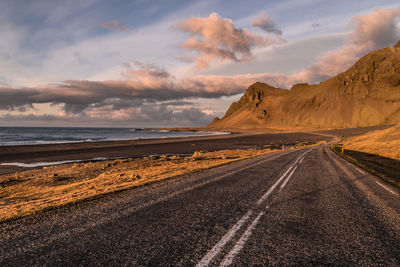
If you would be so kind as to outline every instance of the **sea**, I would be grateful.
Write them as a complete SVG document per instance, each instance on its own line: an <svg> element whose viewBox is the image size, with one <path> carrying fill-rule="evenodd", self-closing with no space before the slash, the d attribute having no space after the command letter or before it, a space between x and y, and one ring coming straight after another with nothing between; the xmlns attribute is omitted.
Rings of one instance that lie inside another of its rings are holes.
<svg viewBox="0 0 400 267"><path fill-rule="evenodd" d="M0 146L32 145L39 144L71 143L84 142L116 141L121 140L133 140L144 139L167 138L182 137L205 136L225 134L230 134L226 132L187 131L172 131L160 129L136 128L92 128L70 127L0 127Z"/></svg>

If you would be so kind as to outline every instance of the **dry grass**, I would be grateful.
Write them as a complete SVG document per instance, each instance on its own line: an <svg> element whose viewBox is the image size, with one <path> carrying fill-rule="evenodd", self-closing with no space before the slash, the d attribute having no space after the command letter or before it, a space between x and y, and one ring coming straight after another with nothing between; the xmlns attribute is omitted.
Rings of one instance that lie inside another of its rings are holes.
<svg viewBox="0 0 400 267"><path fill-rule="evenodd" d="M340 148L335 148L337 149L333 149L334 153L348 161L358 166L368 172L372 174L393 185L400 187L400 178L398 174L400 173L400 161L393 159L363 152L351 150L345 150L343 155Z"/></svg>
<svg viewBox="0 0 400 267"><path fill-rule="evenodd" d="M65 205L113 192L136 187L155 182L182 174L201 170L243 159L272 152L270 149L258 150L250 150L228 150L213 152L195 152L191 157L165 156L158 158L126 159L100 162L80 163L68 164L37 169L0 176L0 221L23 216L52 207Z"/></svg>
<svg viewBox="0 0 400 267"><path fill-rule="evenodd" d="M367 171L375 175L392 184L400 187L400 180L399 176L400 166L400 125L382 130L377 130L363 135L347 138L343 142L344 150L344 154L340 153L341 149L334 150L338 155L355 164Z"/></svg>
<svg viewBox="0 0 400 267"><path fill-rule="evenodd" d="M400 125L384 130L379 130L359 136L354 137L346 139L343 143L345 149L348 149L378 155L394 159L400 160Z"/></svg>

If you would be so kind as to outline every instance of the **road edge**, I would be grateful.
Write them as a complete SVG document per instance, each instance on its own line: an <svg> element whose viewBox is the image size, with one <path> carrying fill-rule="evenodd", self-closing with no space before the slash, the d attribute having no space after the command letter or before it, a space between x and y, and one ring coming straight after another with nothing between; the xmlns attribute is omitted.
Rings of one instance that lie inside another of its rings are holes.
<svg viewBox="0 0 400 267"><path fill-rule="evenodd" d="M389 177L373 168L369 167L356 159L348 155L344 154L343 154L339 151L331 147L329 149L337 156L358 167L372 175L378 178L384 182L396 187L396 188L400 188L400 182L394 180L390 177Z"/></svg>

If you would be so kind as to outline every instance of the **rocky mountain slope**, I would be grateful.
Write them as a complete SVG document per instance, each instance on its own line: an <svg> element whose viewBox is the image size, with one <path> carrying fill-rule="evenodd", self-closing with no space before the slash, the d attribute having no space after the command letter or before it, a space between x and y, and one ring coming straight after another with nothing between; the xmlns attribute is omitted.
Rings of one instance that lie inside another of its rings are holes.
<svg viewBox="0 0 400 267"><path fill-rule="evenodd" d="M277 88L261 83L256 83L250 86L240 100L232 104L222 119L215 119L208 127L218 129L235 128L239 129L300 127L305 128L345 128L400 123L400 41L393 47L389 47L368 53L357 62L348 70L318 84L296 84L290 90Z"/></svg>

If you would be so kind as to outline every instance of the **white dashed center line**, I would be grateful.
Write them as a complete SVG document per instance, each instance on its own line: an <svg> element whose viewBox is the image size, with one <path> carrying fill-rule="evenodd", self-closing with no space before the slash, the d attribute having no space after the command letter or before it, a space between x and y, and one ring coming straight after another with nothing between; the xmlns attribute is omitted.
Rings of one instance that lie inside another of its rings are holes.
<svg viewBox="0 0 400 267"><path fill-rule="evenodd" d="M225 258L220 266L228 266L232 264L234 259L238 254L240 251L244 246L249 237L251 236L252 232L258 223L260 219L264 214L264 211L261 211L255 219L249 226L229 253ZM267 209L270 207L268 206L265 208Z"/></svg>
<svg viewBox="0 0 400 267"><path fill-rule="evenodd" d="M280 187L280 190L282 190L285 186L291 177L294 173L298 166L295 166L291 172L287 177Z"/></svg>
<svg viewBox="0 0 400 267"><path fill-rule="evenodd" d="M302 158L307 152L306 152L302 154L291 166L277 181L257 202L257 205L261 205L265 200L272 192L278 185L286 176L295 166Z"/></svg>
<svg viewBox="0 0 400 267"><path fill-rule="evenodd" d="M250 209L220 240L202 259L196 266L200 267L201 266L208 266L208 265L211 261L220 251L225 245L234 235L249 218L252 214L253 213Z"/></svg>
<svg viewBox="0 0 400 267"><path fill-rule="evenodd" d="M254 212L250 209L220 240L200 261L196 266L199 267L204 266L208 266L212 260L216 257L227 243L234 237L236 233L242 226L251 216ZM264 213L262 210L248 227L244 233L234 246L227 256L225 258L221 266L227 266L233 263L234 258L240 251L249 237L250 237L252 231L256 226ZM308 152L308 150L299 156L296 161L286 171L271 187L257 202L257 206L261 205L285 177L287 177L281 188L282 189L286 184L298 166L305 157ZM268 209L269 205L265 208Z"/></svg>
<svg viewBox="0 0 400 267"><path fill-rule="evenodd" d="M357 171L362 174L366 175L366 173L362 170L358 168L356 168Z"/></svg>
<svg viewBox="0 0 400 267"><path fill-rule="evenodd" d="M393 190L388 187L377 181L376 182L376 183L389 192L394 195L397 195L397 193L393 191Z"/></svg>

